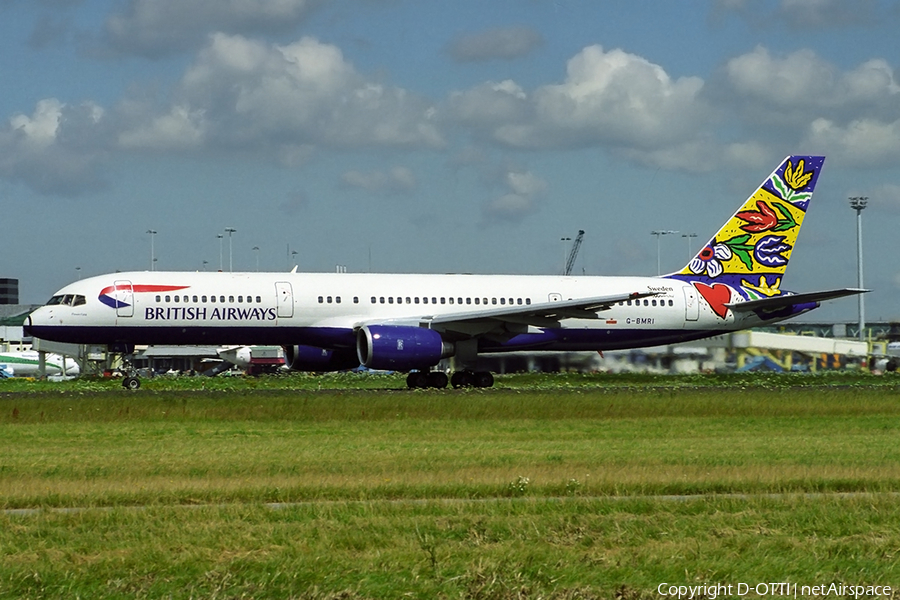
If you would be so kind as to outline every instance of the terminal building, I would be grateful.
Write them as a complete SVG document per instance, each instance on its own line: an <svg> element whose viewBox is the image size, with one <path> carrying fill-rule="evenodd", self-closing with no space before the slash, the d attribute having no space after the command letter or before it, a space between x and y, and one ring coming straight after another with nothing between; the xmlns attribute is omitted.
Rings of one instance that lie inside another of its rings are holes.
<svg viewBox="0 0 900 600"><path fill-rule="evenodd" d="M0 305L17 305L19 302L19 283L18 279L0 278Z"/></svg>

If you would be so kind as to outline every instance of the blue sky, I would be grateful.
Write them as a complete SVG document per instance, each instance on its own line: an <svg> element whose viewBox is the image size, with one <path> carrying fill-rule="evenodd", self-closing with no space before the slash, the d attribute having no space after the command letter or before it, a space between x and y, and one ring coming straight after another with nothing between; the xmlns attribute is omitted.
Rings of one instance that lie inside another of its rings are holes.
<svg viewBox="0 0 900 600"><path fill-rule="evenodd" d="M218 0L0 0L0 225L4 240L0 277L19 277L22 302L38 303L78 276L150 268L152 228L157 270L215 270L220 263L220 233L231 226L234 270L285 270L297 263L302 270L402 272L559 273L568 248L561 238L587 231L575 272L595 275L656 274L656 242L651 229L679 230L661 241L663 271L679 270L687 261L689 232L706 241L786 154L825 154L828 158L783 287L798 291L856 285L855 218L846 197L870 196L864 220L868 317L900 320L897 227L900 217L900 79L897 75L900 2L868 0L714 0L699 2L544 0ZM855 301L833 302L808 318L855 321Z"/></svg>

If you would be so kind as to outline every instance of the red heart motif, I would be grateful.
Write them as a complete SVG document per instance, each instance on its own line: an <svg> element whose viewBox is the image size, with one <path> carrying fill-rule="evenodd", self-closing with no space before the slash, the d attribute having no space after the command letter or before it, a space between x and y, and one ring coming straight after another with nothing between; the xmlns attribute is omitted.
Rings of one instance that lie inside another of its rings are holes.
<svg viewBox="0 0 900 600"><path fill-rule="evenodd" d="M717 283L711 286L698 282L693 282L693 284L712 309L720 318L724 319L727 315L728 309L724 304L731 301L731 288L724 284Z"/></svg>

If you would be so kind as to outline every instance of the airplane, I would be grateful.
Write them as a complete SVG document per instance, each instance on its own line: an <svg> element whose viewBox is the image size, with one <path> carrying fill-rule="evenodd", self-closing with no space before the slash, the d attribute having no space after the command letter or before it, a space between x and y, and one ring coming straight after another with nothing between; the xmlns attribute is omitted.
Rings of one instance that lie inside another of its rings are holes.
<svg viewBox="0 0 900 600"><path fill-rule="evenodd" d="M83 344L107 344L114 351L130 352L136 344L283 345L286 365L297 371L336 371L359 367L406 372L409 388L448 386L447 373L431 369L450 356L461 366L448 380L453 387L494 385L491 373L468 370L479 354L514 351L599 351L671 344L774 323L805 313L824 301L867 291L847 288L797 294L781 289L782 279L815 188L825 156L787 156L715 234L681 270L659 277L438 274L306 273L210 272L124 272L86 278L66 286L26 318L25 332L42 339ZM135 390L141 386L136 377L128 376L122 385Z"/></svg>
<svg viewBox="0 0 900 600"><path fill-rule="evenodd" d="M36 377L40 375L39 352L29 350L27 351L20 351L0 352L0 371L5 372L7 376L24 377ZM45 375L54 375L77 376L80 371L75 359L62 357L62 355L47 353L45 357Z"/></svg>

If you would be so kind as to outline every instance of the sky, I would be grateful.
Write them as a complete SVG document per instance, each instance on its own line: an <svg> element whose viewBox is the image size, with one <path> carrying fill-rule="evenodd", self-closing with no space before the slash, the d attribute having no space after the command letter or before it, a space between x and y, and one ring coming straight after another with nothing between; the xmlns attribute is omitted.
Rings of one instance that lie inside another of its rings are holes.
<svg viewBox="0 0 900 600"><path fill-rule="evenodd" d="M577 230L586 231L574 273L592 275L656 275L658 229L679 232L658 239L662 271L677 271L788 154L824 154L827 159L782 288L802 292L857 285L856 216L847 198L866 195L863 225L867 318L900 321L900 75L900 2L879 0L710 0L706 2L531 0L0 0L0 277L19 278L21 303L42 303L66 283L91 275L128 270L272 270L375 272L560 274ZM829 302L805 319L856 322L856 300Z"/></svg>

